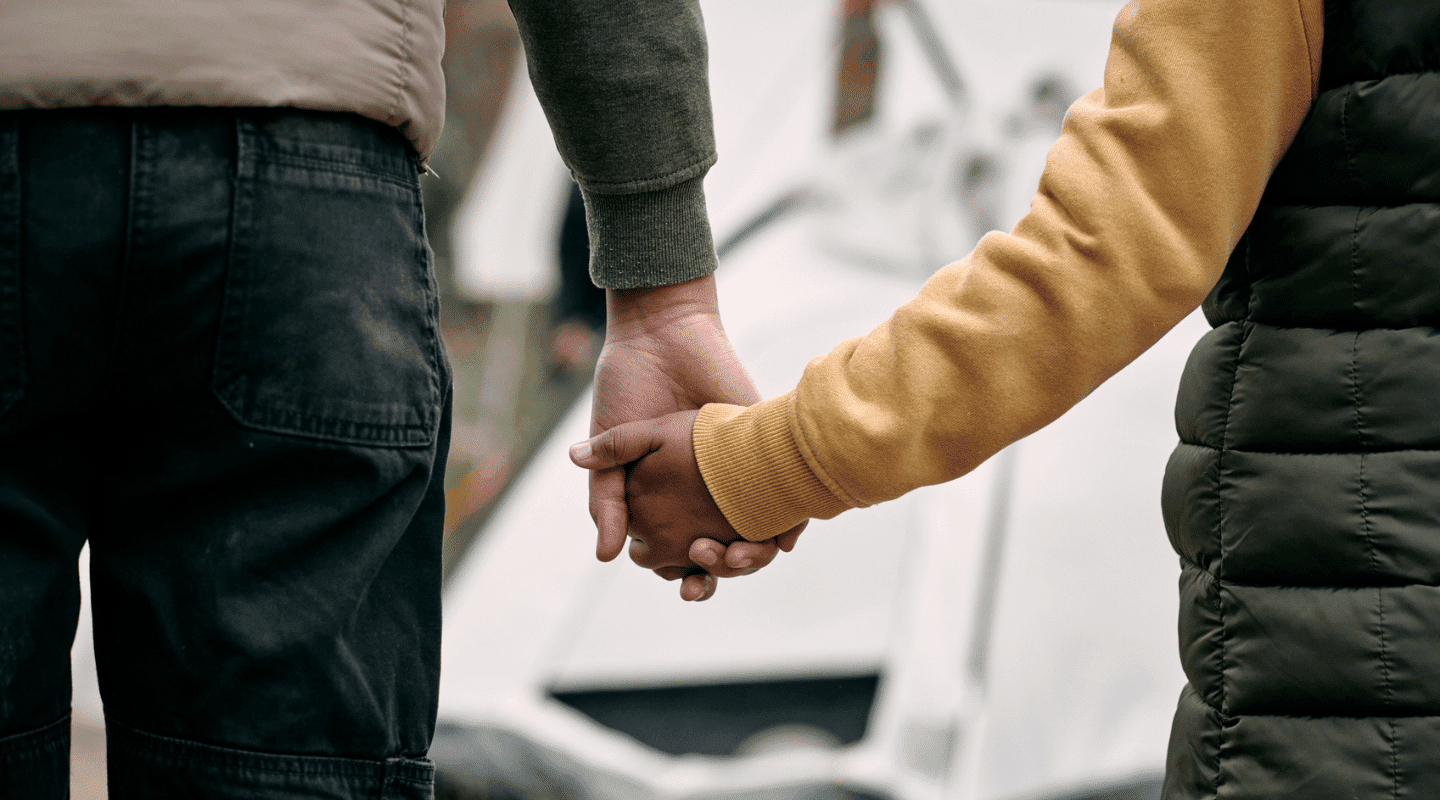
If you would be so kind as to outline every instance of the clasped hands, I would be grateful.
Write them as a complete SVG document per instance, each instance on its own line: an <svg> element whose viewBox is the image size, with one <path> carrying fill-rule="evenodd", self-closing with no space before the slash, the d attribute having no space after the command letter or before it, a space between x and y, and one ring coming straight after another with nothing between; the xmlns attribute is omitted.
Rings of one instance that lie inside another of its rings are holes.
<svg viewBox="0 0 1440 800"><path fill-rule="evenodd" d="M711 499L696 464L690 437L697 409L707 401L751 405L761 397L736 356L721 325L713 276L680 284L628 291L607 290L607 332L596 368L590 439L571 447L571 459L590 471L589 511L597 527L597 557L604 562L617 558L628 536L632 561L668 580L681 580L681 598L691 601L708 599L716 591L716 578L746 575L768 565L780 551L792 549L803 525L770 541L757 543L741 540Z"/></svg>

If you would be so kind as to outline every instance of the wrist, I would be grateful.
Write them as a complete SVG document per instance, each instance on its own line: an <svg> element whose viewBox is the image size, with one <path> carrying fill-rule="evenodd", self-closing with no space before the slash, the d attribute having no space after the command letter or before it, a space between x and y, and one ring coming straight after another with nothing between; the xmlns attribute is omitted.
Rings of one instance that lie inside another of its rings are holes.
<svg viewBox="0 0 1440 800"><path fill-rule="evenodd" d="M718 299L713 274L670 285L621 290L606 289L606 338L612 342L648 335L673 328L675 324L687 318L702 317L719 318Z"/></svg>
<svg viewBox="0 0 1440 800"><path fill-rule="evenodd" d="M706 404L691 423L692 447L701 479L714 504L738 534L749 541L763 541L786 533L810 518L830 518L851 507L834 494L811 468L795 440L790 423L793 392L744 408L734 405Z"/></svg>

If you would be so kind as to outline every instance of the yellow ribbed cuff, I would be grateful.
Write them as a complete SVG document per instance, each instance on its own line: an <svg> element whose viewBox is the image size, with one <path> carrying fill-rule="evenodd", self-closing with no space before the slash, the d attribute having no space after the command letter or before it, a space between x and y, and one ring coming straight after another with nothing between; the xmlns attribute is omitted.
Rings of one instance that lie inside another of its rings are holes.
<svg viewBox="0 0 1440 800"><path fill-rule="evenodd" d="M809 518L829 518L851 507L828 490L808 465L792 437L789 423L790 397L789 393L749 407L708 403L700 411L693 428L693 443L698 465L709 492L729 523L748 541L761 541L777 536Z"/></svg>

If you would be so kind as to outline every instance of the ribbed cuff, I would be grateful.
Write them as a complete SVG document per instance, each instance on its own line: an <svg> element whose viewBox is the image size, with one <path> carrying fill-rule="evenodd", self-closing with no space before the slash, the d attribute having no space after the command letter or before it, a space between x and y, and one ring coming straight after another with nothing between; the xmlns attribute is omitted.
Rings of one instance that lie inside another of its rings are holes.
<svg viewBox="0 0 1440 800"><path fill-rule="evenodd" d="M777 536L809 518L830 518L851 507L826 488L807 464L791 435L789 421L789 393L748 408L723 404L706 404L695 420L692 437L698 465L709 492L732 527L746 540L761 541Z"/></svg>
<svg viewBox="0 0 1440 800"><path fill-rule="evenodd" d="M600 287L610 289L633 289L676 284L711 274L718 265L704 197L703 175L665 189L629 194L608 194L588 191L582 185L591 250L590 269L592 280Z"/></svg>

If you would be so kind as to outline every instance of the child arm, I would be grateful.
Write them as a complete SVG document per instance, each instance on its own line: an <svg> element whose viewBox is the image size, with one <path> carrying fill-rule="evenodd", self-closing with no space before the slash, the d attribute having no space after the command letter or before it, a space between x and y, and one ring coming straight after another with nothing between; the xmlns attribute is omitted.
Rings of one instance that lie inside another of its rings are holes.
<svg viewBox="0 0 1440 800"><path fill-rule="evenodd" d="M1149 0L1129 4L1117 18L1103 85L1070 108L1028 213L1010 233L988 233L970 255L942 269L883 325L811 362L794 391L749 407L705 406L694 436L700 470L717 505L744 538L761 541L807 518L825 518L963 475L1007 445L1051 422L1162 337L1205 298L1258 206L1265 185L1307 114L1317 88L1322 11L1321 0Z"/></svg>

